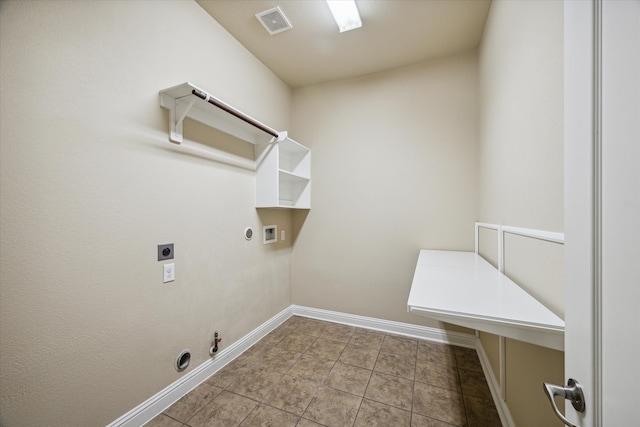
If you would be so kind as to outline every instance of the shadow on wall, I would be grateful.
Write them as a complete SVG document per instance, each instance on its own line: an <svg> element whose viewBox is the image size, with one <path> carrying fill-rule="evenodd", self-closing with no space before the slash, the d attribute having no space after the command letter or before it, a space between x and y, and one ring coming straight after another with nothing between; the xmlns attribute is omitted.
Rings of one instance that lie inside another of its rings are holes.
<svg viewBox="0 0 640 427"><path fill-rule="evenodd" d="M253 171L257 170L254 158L254 145L189 118L184 119L184 140L182 144L176 144L169 141L169 110L162 109L164 127L160 131L166 135L166 144L162 144L159 148L173 152L174 155L195 157L201 159Z"/></svg>
<svg viewBox="0 0 640 427"><path fill-rule="evenodd" d="M306 209L283 209L257 208L256 210L259 218L260 218L261 227L274 224L282 224L282 223L278 221L284 215L288 216L288 221L284 224L289 224L288 229L280 228L283 226L279 225L277 238L279 242L281 239L281 231L286 230L286 236L285 238L288 242L287 247L294 244L305 222L310 210ZM255 230L261 240L263 229Z"/></svg>
<svg viewBox="0 0 640 427"><path fill-rule="evenodd" d="M292 228L293 234L292 238L294 243L299 235L310 212L310 210L304 209L297 209L292 212Z"/></svg>

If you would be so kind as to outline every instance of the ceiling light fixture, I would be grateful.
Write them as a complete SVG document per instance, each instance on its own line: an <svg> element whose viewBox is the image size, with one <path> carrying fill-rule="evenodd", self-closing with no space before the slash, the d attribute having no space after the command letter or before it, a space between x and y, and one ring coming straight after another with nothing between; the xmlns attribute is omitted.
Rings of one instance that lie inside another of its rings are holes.
<svg viewBox="0 0 640 427"><path fill-rule="evenodd" d="M362 22L356 5L355 0L326 0L326 1L339 28L340 32L343 32L362 27Z"/></svg>

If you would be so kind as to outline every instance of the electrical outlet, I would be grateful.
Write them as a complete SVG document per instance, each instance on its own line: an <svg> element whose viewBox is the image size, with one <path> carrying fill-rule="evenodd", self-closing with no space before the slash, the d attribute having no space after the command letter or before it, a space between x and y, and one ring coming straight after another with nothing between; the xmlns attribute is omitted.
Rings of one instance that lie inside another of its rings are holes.
<svg viewBox="0 0 640 427"><path fill-rule="evenodd" d="M170 244L166 244L158 245L158 261L170 259L174 259L174 244L172 243Z"/></svg>
<svg viewBox="0 0 640 427"><path fill-rule="evenodd" d="M164 274L163 283L165 283L170 282L175 280L175 263L164 264Z"/></svg>

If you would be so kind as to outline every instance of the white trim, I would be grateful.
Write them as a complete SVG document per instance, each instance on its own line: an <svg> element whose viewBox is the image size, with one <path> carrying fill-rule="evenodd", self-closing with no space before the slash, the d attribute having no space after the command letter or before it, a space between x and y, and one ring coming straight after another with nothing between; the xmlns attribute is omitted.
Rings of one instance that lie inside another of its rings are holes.
<svg viewBox="0 0 640 427"><path fill-rule="evenodd" d="M593 370L593 424L599 427L604 425L603 408L604 401L603 394L603 296L603 262L602 253L603 237L602 233L603 221L603 199L602 195L603 191L603 140L602 136L603 116L602 68L603 64L602 52L603 34L603 9L602 0L593 0L593 55L592 128L591 135L592 163L591 167L592 181L591 207L592 211L591 253L592 265L592 303L591 312L592 324L591 328Z"/></svg>
<svg viewBox="0 0 640 427"><path fill-rule="evenodd" d="M475 240L475 245L474 250L476 254L479 254L479 228L491 229L500 232L502 226L495 224L486 223L478 222L474 222ZM500 234L498 237L498 246L500 247L501 243L500 242Z"/></svg>
<svg viewBox="0 0 640 427"><path fill-rule="evenodd" d="M499 230L500 226L500 225L488 223L480 222L476 222L475 224L477 228L478 227L496 230L496 231Z"/></svg>
<svg viewBox="0 0 640 427"><path fill-rule="evenodd" d="M514 234L522 236L534 238L551 242L557 243L564 244L564 233L546 231L542 230L524 228L520 227L506 226L502 226L502 232L507 233Z"/></svg>
<svg viewBox="0 0 640 427"><path fill-rule="evenodd" d="M498 250L498 272L505 274L505 263L504 240L504 227L499 225L498 230L497 242Z"/></svg>
<svg viewBox="0 0 640 427"><path fill-rule="evenodd" d="M469 348L476 348L476 339L474 335L465 333L447 331L441 329L374 318L313 308L301 306L292 305L293 314L298 316L311 318L373 330L431 341L459 346Z"/></svg>
<svg viewBox="0 0 640 427"><path fill-rule="evenodd" d="M150 421L178 400L225 366L285 321L292 316L291 305L231 345L219 351L216 356L205 362L147 400L112 422L106 427L138 427Z"/></svg>
<svg viewBox="0 0 640 427"><path fill-rule="evenodd" d="M503 234L506 233L518 235L556 243L564 244L565 238L564 233L519 227L487 223L479 222L475 222L475 252L478 253L479 245L479 240L478 229L483 228L495 230L499 233L498 245L499 247L504 244L503 239L504 239Z"/></svg>
<svg viewBox="0 0 640 427"><path fill-rule="evenodd" d="M482 368L484 372L491 394L503 427L515 427L516 425L505 401L500 398L501 389L491 367L488 357L479 338L476 342L476 348Z"/></svg>
<svg viewBox="0 0 640 427"><path fill-rule="evenodd" d="M476 348L476 337L470 334L455 332L451 332L440 329L343 313L295 305L291 305L231 345L219 351L214 358L208 360L147 400L112 422L106 427L138 427L150 421L185 395L236 358L260 340L293 315L311 318L394 334L470 348Z"/></svg>
<svg viewBox="0 0 640 427"><path fill-rule="evenodd" d="M500 396L501 400L506 401L506 338L503 336L499 336L499 386Z"/></svg>

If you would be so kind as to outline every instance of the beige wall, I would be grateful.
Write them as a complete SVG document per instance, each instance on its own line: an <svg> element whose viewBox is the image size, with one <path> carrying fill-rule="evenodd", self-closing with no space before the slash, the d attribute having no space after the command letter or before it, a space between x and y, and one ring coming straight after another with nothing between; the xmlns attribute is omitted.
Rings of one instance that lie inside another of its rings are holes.
<svg viewBox="0 0 640 427"><path fill-rule="evenodd" d="M497 0L492 3L479 53L479 93L480 107L479 134L480 186L479 219L495 223L554 231L563 231L563 146L562 142L563 122L563 82L562 78L563 44L562 1L507 1Z"/></svg>
<svg viewBox="0 0 640 427"><path fill-rule="evenodd" d="M561 232L563 228L563 62L563 21L562 2L552 1L520 2L493 0L479 52L479 221ZM506 341L506 403L518 427L549 425L561 425L553 414L542 391L542 381L563 383L563 353L511 340ZM559 315L563 315L563 251L560 245L507 235L505 239L505 273ZM498 365L497 338L483 333L480 338L495 372ZM495 254L493 239L485 239L481 246L481 253Z"/></svg>
<svg viewBox="0 0 640 427"><path fill-rule="evenodd" d="M243 228L276 222L283 229L291 228L291 215L286 212L255 212L253 171L215 160L224 157L242 165L253 163L253 147L189 122L186 127L188 142L181 148L168 143L168 113L159 106L158 90L189 80L277 129L288 129L290 90L248 52L193 1L33 1L23 2L1 1L0 6L0 69L1 73L0 184L1 265L0 288L0 426L97 426L109 423L181 377L172 365L182 348L192 349L191 370L207 360L214 327L221 332L224 345L229 345L290 304L290 242L264 246L257 238L248 243L243 237ZM156 244L175 242L177 280L172 284L162 284L162 262L156 261Z"/></svg>
<svg viewBox="0 0 640 427"><path fill-rule="evenodd" d="M293 258L293 303L389 320L436 326L442 326L437 322L407 313L406 305L419 248L473 250L473 225L476 207L476 53L471 52L391 71L294 90L292 108L292 130L297 137L312 149L313 187L313 206L295 243Z"/></svg>

